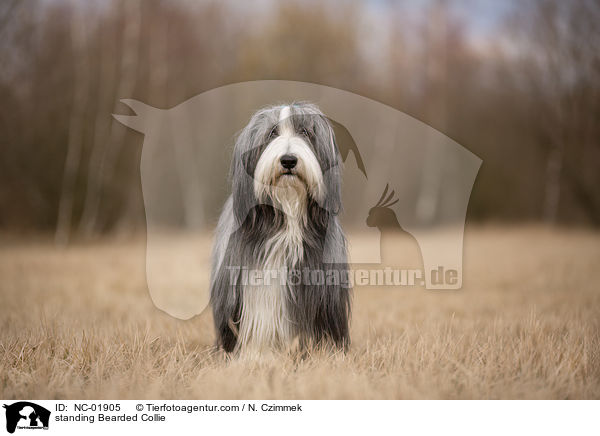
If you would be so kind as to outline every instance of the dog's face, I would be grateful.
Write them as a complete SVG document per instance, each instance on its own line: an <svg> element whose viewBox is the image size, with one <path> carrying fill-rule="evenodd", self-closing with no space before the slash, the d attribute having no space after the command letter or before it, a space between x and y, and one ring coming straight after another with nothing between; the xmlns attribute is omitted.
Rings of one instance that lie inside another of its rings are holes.
<svg viewBox="0 0 600 436"><path fill-rule="evenodd" d="M322 171L314 151L314 123L310 116L302 117L291 115L291 107L285 106L279 112L279 117L277 121L271 128L265 142L266 146L262 152L254 170L254 192L257 199L261 201L266 201L270 198L280 204L291 195L298 197L298 200L303 200L304 196L309 195L319 202L323 201L324 191Z"/></svg>
<svg viewBox="0 0 600 436"><path fill-rule="evenodd" d="M248 125L241 133L236 144L232 168L234 189L234 203L241 205L250 200L258 204L270 204L290 215L300 216L308 201L313 201L324 208L337 213L340 203L340 160L332 129L327 119L315 105L305 103L286 106L277 106L264 109L255 114Z"/></svg>

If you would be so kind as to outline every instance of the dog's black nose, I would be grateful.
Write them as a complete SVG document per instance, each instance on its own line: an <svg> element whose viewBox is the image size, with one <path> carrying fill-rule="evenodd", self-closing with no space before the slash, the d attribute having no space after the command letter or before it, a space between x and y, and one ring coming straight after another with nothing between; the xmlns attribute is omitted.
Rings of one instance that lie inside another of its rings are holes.
<svg viewBox="0 0 600 436"><path fill-rule="evenodd" d="M295 167L296 165L298 160L296 156L288 154L281 156L280 161L282 166L287 169L291 169Z"/></svg>

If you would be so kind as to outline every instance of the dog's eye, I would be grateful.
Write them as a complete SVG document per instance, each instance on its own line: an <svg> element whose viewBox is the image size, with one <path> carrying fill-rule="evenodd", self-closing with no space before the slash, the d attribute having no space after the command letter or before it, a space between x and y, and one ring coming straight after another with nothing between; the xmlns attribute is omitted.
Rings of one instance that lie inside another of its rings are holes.
<svg viewBox="0 0 600 436"><path fill-rule="evenodd" d="M271 139L277 136L278 136L278 127L276 124L271 130L269 134L268 138Z"/></svg>
<svg viewBox="0 0 600 436"><path fill-rule="evenodd" d="M308 131L305 127L302 127L300 130L300 134L308 138L310 137L310 135Z"/></svg>

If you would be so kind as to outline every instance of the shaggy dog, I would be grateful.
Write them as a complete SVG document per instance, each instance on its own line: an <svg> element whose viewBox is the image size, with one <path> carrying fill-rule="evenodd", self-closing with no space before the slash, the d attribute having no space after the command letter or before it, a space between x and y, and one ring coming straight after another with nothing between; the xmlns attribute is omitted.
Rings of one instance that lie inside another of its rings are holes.
<svg viewBox="0 0 600 436"><path fill-rule="evenodd" d="M332 127L326 117L315 105L308 103L295 103L264 108L255 113L248 124L239 135L235 144L230 173L232 192L224 207L218 223L214 247L211 281L211 303L219 345L226 351L239 353L249 350L283 350L294 344L304 347L311 345L332 345L344 350L349 344L350 289L348 279L346 240L338 219L341 208L341 162Z"/></svg>

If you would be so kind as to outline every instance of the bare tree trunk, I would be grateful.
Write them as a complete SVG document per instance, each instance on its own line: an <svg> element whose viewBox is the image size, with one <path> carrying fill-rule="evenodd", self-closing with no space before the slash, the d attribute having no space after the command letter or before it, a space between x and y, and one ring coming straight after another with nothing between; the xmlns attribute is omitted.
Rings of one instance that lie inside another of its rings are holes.
<svg viewBox="0 0 600 436"><path fill-rule="evenodd" d="M447 72L447 48L446 39L448 35L448 12L446 3L442 1L434 4L431 17L427 24L426 33L428 44L426 51L427 55L426 62L426 89L424 96L426 107L426 114L429 121L435 125L436 129L445 129L447 122L446 106L447 100L446 92ZM416 210L417 220L423 224L431 224L436 218L438 212L441 192L441 175L444 163L443 150L432 140L427 140L424 146L426 148L424 165L419 194L417 199Z"/></svg>
<svg viewBox="0 0 600 436"><path fill-rule="evenodd" d="M16 6L17 6L18 0L7 0L4 5L0 8L0 36L1 36L14 11Z"/></svg>
<svg viewBox="0 0 600 436"><path fill-rule="evenodd" d="M546 168L544 199L544 209L543 213L544 221L550 224L555 224L557 220L559 207L561 184L561 177L563 162L563 151L562 147L553 147L548 156Z"/></svg>
<svg viewBox="0 0 600 436"><path fill-rule="evenodd" d="M102 107L101 103L96 116L94 141L92 153L90 159L90 169L83 212L79 231L88 236L96 230L102 192L103 181L110 181L114 173L114 165L123 141L124 129L118 128L108 113L102 113ZM141 6L139 0L129 0L122 4L124 18L123 47L115 101L113 108L116 113L119 98L128 98L133 95L137 73L139 57L139 46L141 26Z"/></svg>
<svg viewBox="0 0 600 436"><path fill-rule="evenodd" d="M74 79L73 104L71 112L68 133L67 155L63 172L63 177L55 235L55 243L59 245L66 245L70 238L76 183L80 165L83 143L83 115L86 104L90 78L86 52L87 46L87 32L84 14L74 1L72 6L71 29L71 38L75 64Z"/></svg>

